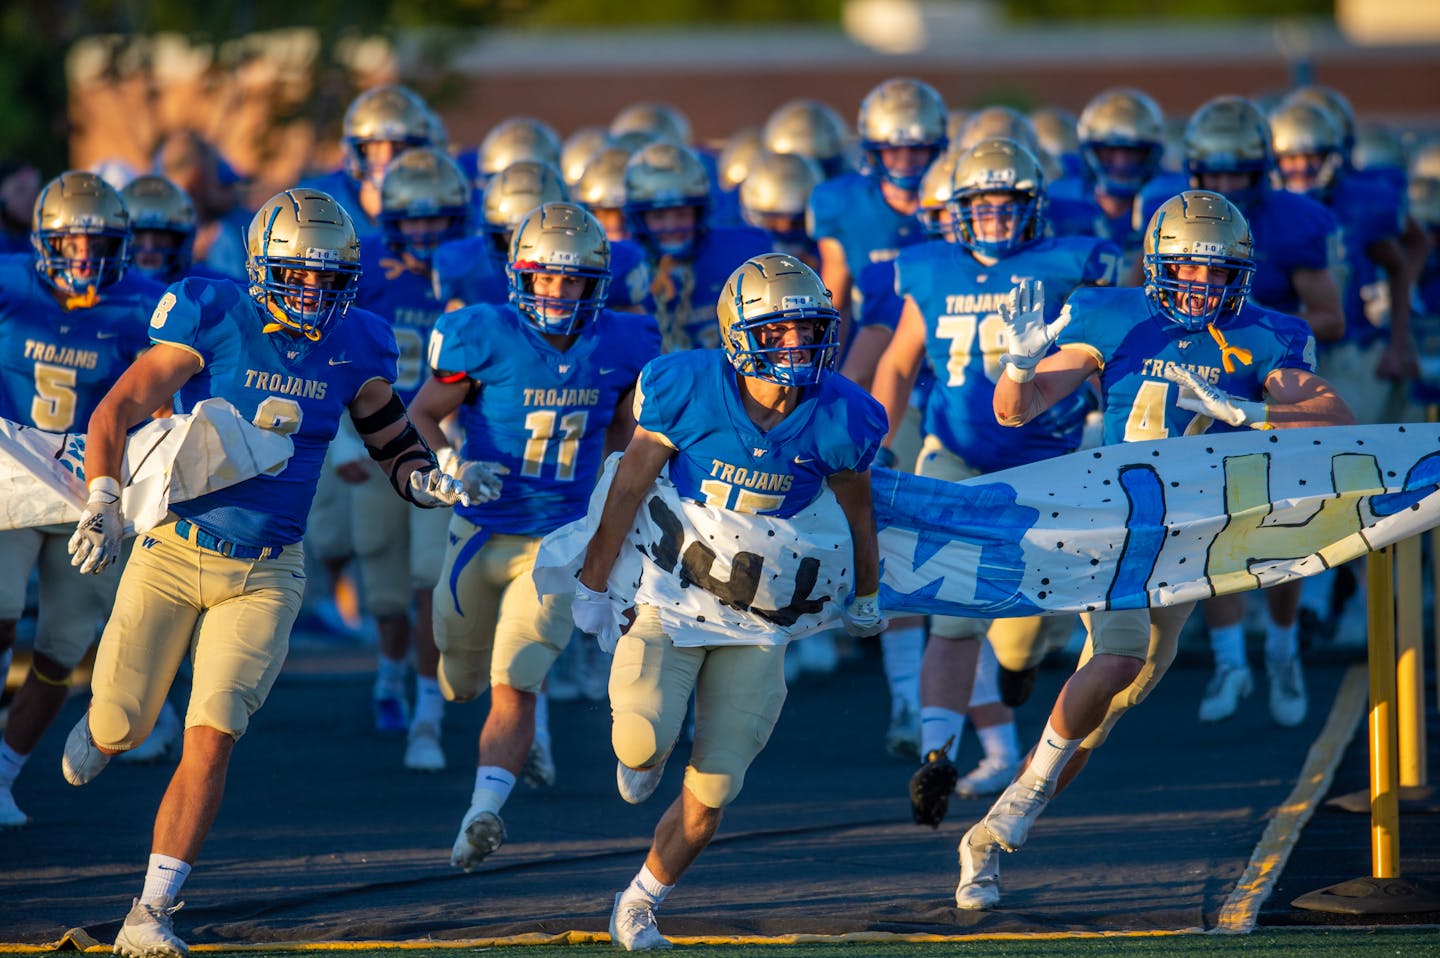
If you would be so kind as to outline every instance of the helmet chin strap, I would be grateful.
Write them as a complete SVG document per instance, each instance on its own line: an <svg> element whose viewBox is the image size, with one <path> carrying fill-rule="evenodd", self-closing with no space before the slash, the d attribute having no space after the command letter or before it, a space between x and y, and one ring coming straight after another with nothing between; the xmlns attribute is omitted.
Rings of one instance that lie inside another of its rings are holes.
<svg viewBox="0 0 1440 958"><path fill-rule="evenodd" d="M295 325L281 307L275 302L273 297L267 297L266 309L273 321L265 324L262 328L263 333L269 333L281 331L297 332L312 342L318 342L320 338L319 330L313 327L309 329Z"/></svg>
<svg viewBox="0 0 1440 958"><path fill-rule="evenodd" d="M97 287L92 285L81 294L67 294L62 301L63 308L68 311L79 308L84 309L94 307L99 301L100 297Z"/></svg>

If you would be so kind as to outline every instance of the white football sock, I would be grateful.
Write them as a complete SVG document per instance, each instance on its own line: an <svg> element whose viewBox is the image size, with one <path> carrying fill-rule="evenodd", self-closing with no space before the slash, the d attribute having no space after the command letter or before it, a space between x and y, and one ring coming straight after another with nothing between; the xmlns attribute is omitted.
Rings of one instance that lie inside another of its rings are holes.
<svg viewBox="0 0 1440 958"><path fill-rule="evenodd" d="M545 691L540 691L536 696L534 722L534 739L547 744L551 741L549 722L548 695Z"/></svg>
<svg viewBox="0 0 1440 958"><path fill-rule="evenodd" d="M969 704L970 710L1000 701L998 685L998 662L988 639L981 638L980 643L980 651L977 661L974 682Z"/></svg>
<svg viewBox="0 0 1440 958"><path fill-rule="evenodd" d="M1210 630L1210 642L1217 669L1222 667L1237 668L1248 667L1245 651L1245 643L1242 625L1237 624Z"/></svg>
<svg viewBox="0 0 1440 958"><path fill-rule="evenodd" d="M18 753L6 742L0 741L0 788L11 788L18 777L29 757Z"/></svg>
<svg viewBox="0 0 1440 958"><path fill-rule="evenodd" d="M405 673L407 664L405 659L391 659L382 655L378 657L375 684L376 697L382 697L380 693L387 692L397 696L403 691Z"/></svg>
<svg viewBox="0 0 1440 958"><path fill-rule="evenodd" d="M151 853L140 901L145 904L168 907L176 900L182 887L192 868L190 864L179 859Z"/></svg>
<svg viewBox="0 0 1440 958"><path fill-rule="evenodd" d="M1059 736L1049 719L1047 723L1026 771L1020 776L1020 781L1049 793L1053 792L1060 772L1081 743L1084 738L1068 739Z"/></svg>
<svg viewBox="0 0 1440 958"><path fill-rule="evenodd" d="M945 747L951 762L956 757L964 731L966 719L965 715L939 706L922 706L921 711L921 760L932 751Z"/></svg>
<svg viewBox="0 0 1440 958"><path fill-rule="evenodd" d="M658 907L665 899L674 886L664 884L657 879L647 866L643 866L622 894L622 901L627 900L643 899L649 902L652 907Z"/></svg>
<svg viewBox="0 0 1440 958"><path fill-rule="evenodd" d="M1298 623L1293 623L1288 626L1281 626L1273 622L1268 622L1265 647L1266 660L1281 662L1294 658L1299 653L1298 638Z"/></svg>
<svg viewBox="0 0 1440 958"><path fill-rule="evenodd" d="M880 638L883 665L891 695L892 713L903 703L915 710L919 705L919 691L920 673L924 647L924 625L890 628Z"/></svg>
<svg viewBox="0 0 1440 958"><path fill-rule="evenodd" d="M472 806L498 813L508 798L516 783L516 777L506 769L496 766L480 766L477 770L475 787L472 796Z"/></svg>
<svg viewBox="0 0 1440 958"><path fill-rule="evenodd" d="M426 721L438 725L442 723L445 703L437 679L416 675L416 697L414 715L414 722Z"/></svg>
<svg viewBox="0 0 1440 958"><path fill-rule="evenodd" d="M1011 766L1018 764L1020 757L1017 729L1014 722L1010 721L984 728L977 728L976 732L983 749L986 758L996 764Z"/></svg>

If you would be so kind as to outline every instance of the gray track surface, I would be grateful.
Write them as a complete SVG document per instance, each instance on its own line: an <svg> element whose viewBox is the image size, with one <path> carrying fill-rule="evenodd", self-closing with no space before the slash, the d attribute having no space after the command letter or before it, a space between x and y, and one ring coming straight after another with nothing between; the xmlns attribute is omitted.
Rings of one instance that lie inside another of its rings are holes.
<svg viewBox="0 0 1440 958"><path fill-rule="evenodd" d="M911 824L905 786L911 769L882 750L887 704L878 655L870 654L823 678L805 677L792 688L780 725L710 847L665 904L660 925L668 935L899 932L1083 931L1209 928L1243 870L1273 810L1288 795L1343 674L1338 662L1309 668L1312 712L1304 727L1285 731L1270 725L1261 688L1228 723L1202 728L1193 716L1209 668L1182 660L1152 699L1127 718L1070 791L1042 818L1024 852L1004 858L1002 908L989 914L956 910L956 841L988 804L956 800L939 832ZM543 793L519 786L504 811L509 842L472 875L451 870L447 854L473 785L475 740L485 705L449 706L445 736L449 770L432 776L402 770L403 739L382 737L370 729L368 651L298 644L283 676L235 753L225 805L183 896L178 928L191 943L445 939L606 929L612 897L639 869L655 821L679 788L683 761L673 761L656 796L645 806L629 807L615 793L607 707L590 702L552 705L559 782ZM65 784L58 769L62 741L88 699L73 697L22 776L15 797L36 821L26 830L0 833L0 942L52 942L77 925L109 942L142 882L152 820L171 768L113 765L83 790ZM1367 822L1356 816L1345 855L1315 859L1349 877L1368 874ZM1020 713L1022 743L1033 742L1065 671L1044 671L1032 704ZM961 754L962 772L979 757L972 737ZM1431 823L1427 867L1440 878ZM1270 903L1266 921L1284 921L1285 903ZM1298 878L1296 893L1327 883Z"/></svg>

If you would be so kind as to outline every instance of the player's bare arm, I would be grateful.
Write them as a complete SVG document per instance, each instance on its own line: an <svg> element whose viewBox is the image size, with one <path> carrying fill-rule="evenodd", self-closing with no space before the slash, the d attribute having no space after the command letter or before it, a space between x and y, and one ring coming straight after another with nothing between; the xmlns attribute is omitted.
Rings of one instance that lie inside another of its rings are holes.
<svg viewBox="0 0 1440 958"><path fill-rule="evenodd" d="M148 418L163 405L191 378L201 370L203 364L196 352L162 343L143 352L120 377L97 407L89 423L85 459L86 476L109 476L118 478L123 456L125 436L130 428Z"/></svg>
<svg viewBox="0 0 1440 958"><path fill-rule="evenodd" d="M597 592L604 592L612 569L628 529L636 514L640 504L674 451L662 437L637 425L634 434L619 463L602 511L600 522L588 546L580 574L580 583Z"/></svg>
<svg viewBox="0 0 1440 958"><path fill-rule="evenodd" d="M1357 421L1352 412L1328 381L1317 375L1301 369L1286 368L1273 371L1265 381L1265 390L1268 397L1267 421L1276 428L1293 428L1311 426L1353 425Z"/></svg>
<svg viewBox="0 0 1440 958"><path fill-rule="evenodd" d="M993 408L998 422L1007 426L1020 426L1030 421L1072 393L1100 368L1097 360L1090 350L1077 348L1063 348L1046 357L1035 367L1035 376L1027 382L1018 383L1008 376L1002 376L997 380L993 401Z"/></svg>
<svg viewBox="0 0 1440 958"><path fill-rule="evenodd" d="M436 451L449 447L450 443L441 427L441 423L466 401L474 384L470 378L462 375L455 376L442 374L432 377L424 383L409 405L407 410L410 420L426 443Z"/></svg>
<svg viewBox="0 0 1440 958"><path fill-rule="evenodd" d="M841 374L867 390L871 389L879 360L887 349L893 338L893 332L882 325L870 325L860 329L855 333L851 347L845 359Z"/></svg>
<svg viewBox="0 0 1440 958"><path fill-rule="evenodd" d="M618 398L612 419L606 432L603 455L606 459L614 452L625 450L632 438L637 425L633 410L635 392L633 387Z"/></svg>
<svg viewBox="0 0 1440 958"><path fill-rule="evenodd" d="M850 530L854 552L855 572L855 590L858 595L871 595L879 590L879 555L876 524L873 512L869 472L846 470L829 475L827 482L845 514Z"/></svg>
<svg viewBox="0 0 1440 958"><path fill-rule="evenodd" d="M1345 321L1340 290L1332 273L1326 269L1294 269L1291 274L1292 284L1302 304L1299 315L1308 323L1318 342L1333 342L1343 338L1345 330Z"/></svg>
<svg viewBox="0 0 1440 958"><path fill-rule="evenodd" d="M1367 256L1383 270L1390 302L1390 321L1386 347L1379 360L1375 372L1379 378L1389 380L1412 379L1418 377L1419 371L1416 345L1411 334L1411 314L1410 299L1415 277L1400 238L1386 237L1371 244L1365 251Z"/></svg>
<svg viewBox="0 0 1440 958"><path fill-rule="evenodd" d="M896 331L878 360L870 387L871 394L886 410L889 427L886 443L891 443L904 418L909 402L909 397L923 360L926 340L925 322L919 307L912 297L906 296Z"/></svg>
<svg viewBox="0 0 1440 958"><path fill-rule="evenodd" d="M349 406L352 421L367 449L398 490L406 488L412 472L434 467L433 454L406 416L404 409L390 384L381 379L372 379L364 385Z"/></svg>

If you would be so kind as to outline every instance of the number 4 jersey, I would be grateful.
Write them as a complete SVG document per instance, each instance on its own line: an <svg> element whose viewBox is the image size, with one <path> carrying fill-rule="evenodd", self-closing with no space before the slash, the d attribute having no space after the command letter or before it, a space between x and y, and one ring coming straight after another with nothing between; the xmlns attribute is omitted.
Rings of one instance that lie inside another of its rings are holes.
<svg viewBox="0 0 1440 958"><path fill-rule="evenodd" d="M300 541L328 444L335 438L340 418L363 386L376 378L392 384L396 378L397 346L388 323L376 314L352 307L319 343L293 358L282 352L287 334L262 332L266 320L243 286L233 282L188 278L171 286L154 309L150 324L150 340L196 354L204 365L180 390L177 411L182 411L211 396L223 397L260 427L291 435L295 453L277 475L262 475L172 507L173 512L221 538L252 546L288 545Z"/></svg>
<svg viewBox="0 0 1440 958"><path fill-rule="evenodd" d="M455 506L457 514L495 533L540 536L584 515L603 457L604 437L619 401L631 391L642 367L660 352L660 333L653 316L605 310L583 327L570 349L558 351L511 306L474 305L440 316L430 342L429 362L433 370L446 376L463 373L478 384L478 395L460 407L459 420L465 434L462 455L467 459L500 463L507 468L501 498L478 506Z"/></svg>

